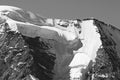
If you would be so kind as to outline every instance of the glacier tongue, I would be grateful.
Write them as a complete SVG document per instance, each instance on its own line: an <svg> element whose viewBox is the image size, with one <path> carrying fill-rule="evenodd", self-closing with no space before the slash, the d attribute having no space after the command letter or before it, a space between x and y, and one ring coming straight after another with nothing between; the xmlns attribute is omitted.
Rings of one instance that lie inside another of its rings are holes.
<svg viewBox="0 0 120 80"><path fill-rule="evenodd" d="M108 80L119 80L120 62L119 63L120 57L119 55L120 49L119 50L120 44L118 44L120 40L119 36L118 35L120 34L120 30L110 25L108 25L102 22L95 19L89 19L83 20L75 19L71 20L65 19L60 19L44 18L29 11L26 11L22 9L16 7L8 6L0 6L0 66L0 80L95 80L103 80L101 79Z"/></svg>

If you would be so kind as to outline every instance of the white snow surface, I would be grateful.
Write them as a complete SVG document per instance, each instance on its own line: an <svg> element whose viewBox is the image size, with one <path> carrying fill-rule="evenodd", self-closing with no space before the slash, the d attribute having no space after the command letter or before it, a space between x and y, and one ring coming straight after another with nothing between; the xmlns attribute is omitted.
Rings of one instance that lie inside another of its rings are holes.
<svg viewBox="0 0 120 80"><path fill-rule="evenodd" d="M82 30L81 31L81 35L80 33L79 37L81 40L83 44L83 46L79 49L76 51L73 52L78 54L75 55L76 58L73 59L78 59L73 62L74 63L71 62L70 66L73 66L78 65L78 64L80 61L82 65L82 63L87 63L89 62L84 62L85 60L84 61L85 56L86 55L87 55L86 58L86 59L90 59L86 61L93 60L93 62L96 57L96 53L98 49L99 49L102 44L100 37L100 34L96 31L98 30L96 26L93 24L95 22L92 20L88 20L86 21L82 21L81 24ZM83 58L83 61L81 61L81 59L82 58ZM78 57L82 57L81 58L80 58ZM82 54L86 54L84 55ZM81 56L79 56L80 54Z"/></svg>
<svg viewBox="0 0 120 80"><path fill-rule="evenodd" d="M100 35L97 31L97 27L93 24L95 22L92 20L86 20L88 21L83 21L81 22L81 26L82 30L80 36L79 36L82 42L83 46L79 49L76 51L73 52L76 53L74 57L69 66L72 67L71 70L71 79L74 80L75 77L82 77L82 73L79 71L82 71L82 69L86 69L88 66L90 62L90 61L95 62L95 60L97 53L98 50L102 44L100 37Z"/></svg>
<svg viewBox="0 0 120 80"><path fill-rule="evenodd" d="M0 11L5 11L6 10L15 12L13 11L17 10L22 10L22 9L17 7L5 5L1 5L0 7Z"/></svg>

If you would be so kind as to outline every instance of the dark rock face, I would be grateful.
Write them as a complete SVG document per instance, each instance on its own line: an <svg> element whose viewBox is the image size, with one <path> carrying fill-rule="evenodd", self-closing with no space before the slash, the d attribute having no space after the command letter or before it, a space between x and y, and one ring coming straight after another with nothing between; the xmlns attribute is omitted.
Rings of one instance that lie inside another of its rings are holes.
<svg viewBox="0 0 120 80"><path fill-rule="evenodd" d="M119 46L120 36L119 38L120 30L111 25L108 25L100 21L96 20L95 21L95 25L98 27L100 35L101 35L101 37L103 48L100 48L97 53L96 62L93 69L94 75L94 79L92 80L120 80L120 76L119 78L120 72L120 58L119 53L120 51Z"/></svg>
<svg viewBox="0 0 120 80"><path fill-rule="evenodd" d="M1 56L1 65L4 67L1 67L1 71L2 69L0 76L1 80L12 80L17 79L19 80L20 78L25 77L23 76L29 73L29 69L26 68L29 67L31 65L32 57L29 53L29 50L28 46L26 46L24 41L21 35L20 34L9 31L6 31L2 36L2 38L4 38L1 43L1 50L0 48L1 52L0 54Z"/></svg>
<svg viewBox="0 0 120 80"><path fill-rule="evenodd" d="M52 70L54 65L55 55L50 52L49 49L51 46L43 40L39 41L41 40L38 38L31 38L23 36L19 33L5 29L3 34L1 34L0 43L0 76L0 80L33 80L30 75L34 76L36 79L41 80L52 80L52 74L53 76ZM7 24L3 26L5 27Z"/></svg>
<svg viewBox="0 0 120 80"><path fill-rule="evenodd" d="M40 42L39 38L28 38L26 39L25 39L29 46L30 50L30 52L29 52L33 57L33 61L34 61L31 67L30 68L32 76L33 75L39 79L39 80L43 79L41 80L52 80L53 76L54 75L52 71L55 63L54 64L55 58L55 54L52 53L48 50L52 47L48 44L50 43L44 42L44 40L43 40Z"/></svg>

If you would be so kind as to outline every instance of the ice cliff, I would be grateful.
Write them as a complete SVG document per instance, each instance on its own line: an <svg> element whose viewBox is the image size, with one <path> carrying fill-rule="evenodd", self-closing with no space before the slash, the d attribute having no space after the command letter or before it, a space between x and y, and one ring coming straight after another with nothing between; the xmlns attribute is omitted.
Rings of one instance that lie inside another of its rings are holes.
<svg viewBox="0 0 120 80"><path fill-rule="evenodd" d="M5 6L1 5L0 8L0 80L120 80L120 39L119 34L120 36L120 30L113 26L93 18L83 19L85 20L75 19L60 19L44 18L40 16L29 11L24 10L16 7L10 6Z"/></svg>

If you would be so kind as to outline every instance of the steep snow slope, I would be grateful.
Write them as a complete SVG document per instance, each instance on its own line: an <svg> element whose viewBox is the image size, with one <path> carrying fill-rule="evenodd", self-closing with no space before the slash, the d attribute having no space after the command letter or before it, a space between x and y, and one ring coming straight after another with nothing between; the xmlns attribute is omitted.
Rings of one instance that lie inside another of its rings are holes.
<svg viewBox="0 0 120 80"><path fill-rule="evenodd" d="M73 67L71 70L71 75L72 73L71 77L72 76L74 75L73 79L76 75L78 78L81 74L82 77L82 72L78 72L78 70L81 71L82 69L86 69L86 68L91 60L93 61L91 62L95 62L95 59L97 54L96 54L98 50L100 47L101 45L102 47L102 43L100 39L100 34L97 32L98 28L93 24L94 20L89 20L85 21L82 21L81 24L81 32L80 37L82 40L83 46L78 50L73 52L77 52L73 59L73 60L69 66ZM74 71L77 70L76 72ZM74 68L75 66L75 70Z"/></svg>
<svg viewBox="0 0 120 80"><path fill-rule="evenodd" d="M0 61L0 80L118 80L120 79L119 74L120 76L119 70L120 72L120 54L119 56L120 48L119 50L120 44L119 45L120 40L119 35L120 34L120 30L116 28L111 25L108 25L98 20L94 19L78 20L80 19L69 20L65 19L61 19L43 18L29 11L26 11L22 9L10 6L0 6Z"/></svg>

